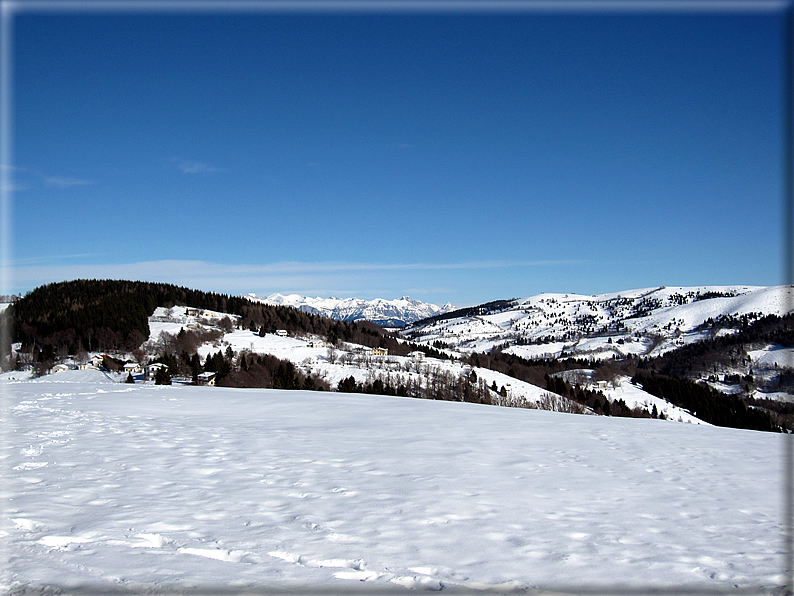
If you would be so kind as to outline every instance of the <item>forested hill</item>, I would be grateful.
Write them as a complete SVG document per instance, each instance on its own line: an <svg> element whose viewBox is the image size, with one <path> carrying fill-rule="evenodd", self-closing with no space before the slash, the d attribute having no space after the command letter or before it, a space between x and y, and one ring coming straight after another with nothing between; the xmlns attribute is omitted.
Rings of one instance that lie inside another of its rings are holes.
<svg viewBox="0 0 794 596"><path fill-rule="evenodd" d="M148 318L158 306L181 305L238 315L242 327L270 332L280 329L295 332L311 333L334 340L340 339L374 347L386 347L400 354L405 348L375 325L367 322L349 324L302 312L294 308L256 303L241 297L200 291L163 283L115 280L76 280L45 285L34 290L8 307L2 316L12 318L12 342L21 342L25 345L50 346L59 353L75 353L78 349L93 350L134 349L149 336Z"/></svg>

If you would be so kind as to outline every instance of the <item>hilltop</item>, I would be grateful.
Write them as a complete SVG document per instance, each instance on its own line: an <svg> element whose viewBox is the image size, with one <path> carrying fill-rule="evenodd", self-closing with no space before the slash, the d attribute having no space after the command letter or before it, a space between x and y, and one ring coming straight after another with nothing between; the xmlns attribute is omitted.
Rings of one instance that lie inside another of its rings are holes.
<svg viewBox="0 0 794 596"><path fill-rule="evenodd" d="M724 334L730 334L767 315L785 316L794 303L794 288L788 286L766 287L740 286L705 286L701 287L662 287L591 296L572 294L542 294L522 299L507 300L447 313L416 322L404 330L403 336L422 343L442 342L462 352L487 351L497 346L527 358L584 357L602 359L632 356L657 356L681 346Z"/></svg>

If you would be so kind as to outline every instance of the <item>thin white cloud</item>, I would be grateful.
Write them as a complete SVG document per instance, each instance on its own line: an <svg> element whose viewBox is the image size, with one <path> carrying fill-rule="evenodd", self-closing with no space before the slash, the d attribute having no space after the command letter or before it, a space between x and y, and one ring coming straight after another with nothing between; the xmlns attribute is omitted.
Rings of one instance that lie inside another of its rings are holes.
<svg viewBox="0 0 794 596"><path fill-rule="evenodd" d="M236 271L242 274L256 273L265 274L296 274L334 272L377 271L422 270L436 270L512 268L575 265L586 264L587 260L539 260L535 261L475 261L452 263L382 263L360 262L285 262L257 265L220 265L197 261L160 261L156 263L173 263L190 265L195 264L198 268L219 267L226 271Z"/></svg>
<svg viewBox="0 0 794 596"><path fill-rule="evenodd" d="M3 186L3 192L16 192L28 190L43 185L48 187L65 188L90 185L95 184L94 180L67 176L52 175L46 174L38 170L18 166L6 165L0 167L0 172L2 172Z"/></svg>
<svg viewBox="0 0 794 596"><path fill-rule="evenodd" d="M77 259L93 257L95 258L103 255L100 253L82 253L78 254L67 254L49 255L18 260L14 262L14 266L23 266L32 265L36 263L52 263L53 261Z"/></svg>
<svg viewBox="0 0 794 596"><path fill-rule="evenodd" d="M182 173L195 175L224 172L225 170L211 166L205 162L186 160L175 159L178 168Z"/></svg>
<svg viewBox="0 0 794 596"><path fill-rule="evenodd" d="M95 184L92 180L81 179L72 177L52 176L44 176L44 181L47 186L54 186L60 188L65 188L75 186L81 186Z"/></svg>
<svg viewBox="0 0 794 596"><path fill-rule="evenodd" d="M31 188L28 184L12 182L6 182L1 182L0 192L6 193L19 192L25 191Z"/></svg>
<svg viewBox="0 0 794 596"><path fill-rule="evenodd" d="M83 278L110 279L125 279L171 283L188 287L228 293L240 291L255 291L259 288L272 288L276 291L284 291L290 288L349 287L356 274L366 274L370 281L379 274L390 276L401 271L416 273L444 270L475 270L499 268L524 268L581 265L589 262L584 260L508 261L476 261L456 263L370 263L348 262L284 262L265 264L239 264L231 265L194 260L165 260L130 263L102 264L61 264L53 262L39 264L30 259L10 267L16 290L29 290L46 283ZM383 277L381 283L389 278Z"/></svg>

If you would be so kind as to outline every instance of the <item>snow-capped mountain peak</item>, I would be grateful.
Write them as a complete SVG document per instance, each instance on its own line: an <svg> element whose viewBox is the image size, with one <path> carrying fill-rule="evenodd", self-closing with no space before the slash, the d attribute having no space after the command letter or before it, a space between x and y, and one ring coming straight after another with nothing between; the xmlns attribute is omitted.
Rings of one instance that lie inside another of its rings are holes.
<svg viewBox="0 0 794 596"><path fill-rule="evenodd" d="M388 300L378 298L369 301L357 298L314 298L295 294L283 295L277 292L266 297L260 297L253 293L249 293L245 297L251 300L272 305L290 306L312 314L317 314L342 321L368 320L385 327L401 327L419 320L451 311L454 307L448 303L441 307L405 296L398 299Z"/></svg>

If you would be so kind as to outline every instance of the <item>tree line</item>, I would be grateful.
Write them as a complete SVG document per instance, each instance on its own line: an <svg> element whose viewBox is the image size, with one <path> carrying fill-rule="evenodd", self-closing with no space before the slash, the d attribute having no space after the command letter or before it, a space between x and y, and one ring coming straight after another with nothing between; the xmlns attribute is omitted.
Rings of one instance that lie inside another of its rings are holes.
<svg viewBox="0 0 794 596"><path fill-rule="evenodd" d="M318 390L330 390L329 384L318 375L304 373L290 361L267 354L258 354L247 352L235 352L229 347L224 351L219 350L208 355L203 362L197 353L189 348L176 352L181 342L169 340L165 333L165 339L162 343L158 354L152 362L165 364L167 368L159 370L155 378L155 384L171 384L172 377L190 378L196 384L200 374L206 372L215 373L215 385L229 387Z"/></svg>
<svg viewBox="0 0 794 596"><path fill-rule="evenodd" d="M647 392L689 411L692 415L708 423L720 426L765 431L778 431L782 429L773 420L769 413L756 407L749 406L739 397L722 393L703 383L698 383L690 380L671 377L651 371L650 374L639 372L632 378L632 382L640 386ZM786 431L784 422L782 430Z"/></svg>
<svg viewBox="0 0 794 596"><path fill-rule="evenodd" d="M327 338L332 343L343 341L373 348L387 348L391 354L405 355L414 350L421 350L430 355L443 357L441 353L431 348L404 343L369 321L345 322L307 313L288 306L267 305L241 297L196 290L163 283L117 280L75 280L44 285L34 290L7 307L0 317L0 323L10 331L0 348L7 367L11 343L20 342L24 352L36 351L35 361L43 351L47 357L62 357L75 354L79 351L132 351L150 336L148 319L157 307L187 306L235 315L241 328L253 329L262 334L282 329L292 333L312 334Z"/></svg>

